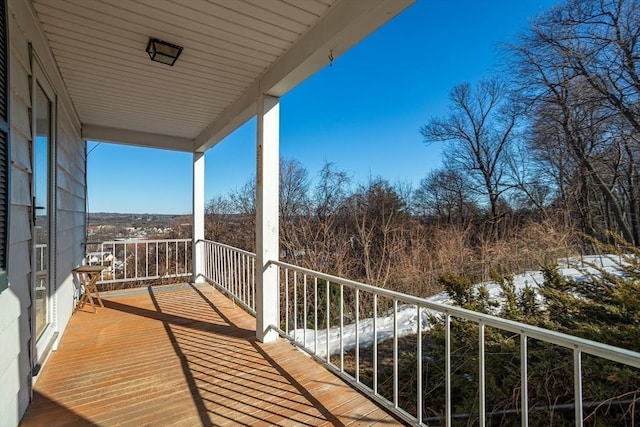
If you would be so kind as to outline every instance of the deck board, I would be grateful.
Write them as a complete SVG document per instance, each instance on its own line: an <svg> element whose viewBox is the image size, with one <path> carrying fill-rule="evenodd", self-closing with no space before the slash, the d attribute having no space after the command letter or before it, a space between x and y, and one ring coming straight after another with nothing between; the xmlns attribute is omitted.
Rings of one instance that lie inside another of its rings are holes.
<svg viewBox="0 0 640 427"><path fill-rule="evenodd" d="M22 422L21 426L111 426L170 425L181 426L204 425L307 425L400 425L395 419L313 360L283 341L265 344L255 340L255 319L211 287L197 288L187 284L165 290L158 288L145 292L104 296L105 307L93 314L90 308L78 310L73 316L57 350L51 356L34 387L34 398Z"/></svg>

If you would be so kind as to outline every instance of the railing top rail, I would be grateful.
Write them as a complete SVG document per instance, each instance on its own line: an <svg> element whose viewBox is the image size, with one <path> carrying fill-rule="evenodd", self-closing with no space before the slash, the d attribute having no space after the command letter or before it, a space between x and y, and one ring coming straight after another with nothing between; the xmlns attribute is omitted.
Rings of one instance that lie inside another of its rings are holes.
<svg viewBox="0 0 640 427"><path fill-rule="evenodd" d="M147 239L136 238L132 239L117 240L103 241L91 241L86 243L86 245L102 245L106 244L110 245L115 244L131 244L138 243L142 244L149 243L174 243L191 242L192 240L191 238L169 239Z"/></svg>
<svg viewBox="0 0 640 427"><path fill-rule="evenodd" d="M332 283L340 284L406 303L412 304L477 323L511 332L579 351L638 368L640 368L640 353L550 330L458 307L435 302L421 298L389 290L300 267L280 261L269 261L270 265L275 265L326 280Z"/></svg>
<svg viewBox="0 0 640 427"><path fill-rule="evenodd" d="M237 248L232 246L209 240L205 239L201 239L203 240L198 240L197 243L202 242L212 244L216 246L223 247L234 251L254 258L257 256L253 253L248 251Z"/></svg>

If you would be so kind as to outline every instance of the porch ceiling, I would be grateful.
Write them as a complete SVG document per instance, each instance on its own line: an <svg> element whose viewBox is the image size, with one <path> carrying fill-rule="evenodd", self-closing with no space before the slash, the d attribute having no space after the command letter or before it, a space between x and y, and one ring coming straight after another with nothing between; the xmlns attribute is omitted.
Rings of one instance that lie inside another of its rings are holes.
<svg viewBox="0 0 640 427"><path fill-rule="evenodd" d="M260 92L280 96L328 63L330 52L336 57L397 14L415 0L61 0L32 0L35 9L83 130L83 138L185 151L203 151L215 144L255 114L255 102ZM174 67L150 61L144 50L150 36L185 47Z"/></svg>

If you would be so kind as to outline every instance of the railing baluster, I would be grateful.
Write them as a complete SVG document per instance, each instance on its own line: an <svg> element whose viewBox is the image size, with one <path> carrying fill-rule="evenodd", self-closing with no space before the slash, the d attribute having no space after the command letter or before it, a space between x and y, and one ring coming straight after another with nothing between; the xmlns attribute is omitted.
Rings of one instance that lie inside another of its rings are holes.
<svg viewBox="0 0 640 427"><path fill-rule="evenodd" d="M528 427L528 360L527 337L524 333L520 335L520 346L521 368L521 427Z"/></svg>
<svg viewBox="0 0 640 427"><path fill-rule="evenodd" d="M303 276L303 316L303 318L304 316L302 328L303 326L303 339L304 345L306 348L307 344L306 334L307 328L307 276L305 273Z"/></svg>
<svg viewBox="0 0 640 427"><path fill-rule="evenodd" d="M248 284L248 260L246 254L238 251L238 259L239 271L238 275L239 283L239 299L244 305L248 306L248 291L249 293Z"/></svg>
<svg viewBox="0 0 640 427"><path fill-rule="evenodd" d="M125 241L123 244L124 249L123 250L124 261L122 262L124 263L123 270L123 278L126 280L128 278L127 273L128 269L127 268L128 264L128 260L127 245Z"/></svg>
<svg viewBox="0 0 640 427"><path fill-rule="evenodd" d="M116 248L115 243L113 243L112 248L112 255L114 258L112 261L112 279L116 279L116 271L115 262L117 258Z"/></svg>
<svg viewBox="0 0 640 427"><path fill-rule="evenodd" d="M378 381L377 368L378 361L377 358L377 299L377 295L375 292L373 295L373 388L374 394L377 394Z"/></svg>
<svg viewBox="0 0 640 427"><path fill-rule="evenodd" d="M232 252L233 272L234 294L237 299L239 296L239 283L238 256L237 252Z"/></svg>
<svg viewBox="0 0 640 427"><path fill-rule="evenodd" d="M297 319L297 305L298 301L297 296L297 271L294 270L293 275L293 314L294 328L293 326L294 332L294 340L298 341L297 340L297 324L298 326Z"/></svg>
<svg viewBox="0 0 640 427"><path fill-rule="evenodd" d="M221 287L222 285L224 289L229 289L228 284L227 277L228 273L227 264L226 266L227 249L225 248L221 248L220 259L220 266L221 272L220 277L220 281Z"/></svg>
<svg viewBox="0 0 640 427"><path fill-rule="evenodd" d="M138 271L138 243L136 242L134 242L134 246L135 262L134 264L135 268L135 276L136 280L139 276Z"/></svg>
<svg viewBox="0 0 640 427"><path fill-rule="evenodd" d="M356 382L359 382L360 362L360 354L359 350L360 346L359 339L360 339L359 332L359 289L356 289L355 292L355 376Z"/></svg>
<svg viewBox="0 0 640 427"><path fill-rule="evenodd" d="M395 408L398 408L398 319L397 312L398 306L397 301L395 298L393 301L393 403Z"/></svg>
<svg viewBox="0 0 640 427"><path fill-rule="evenodd" d="M175 254L175 276L179 275L178 274L178 254L179 250L178 243L176 240L175 245L175 250L174 248Z"/></svg>
<svg viewBox="0 0 640 427"><path fill-rule="evenodd" d="M236 276L236 271L235 252L229 248L228 252L229 256L229 261L230 283L230 288L231 294L235 297L234 300L237 299Z"/></svg>
<svg viewBox="0 0 640 427"><path fill-rule="evenodd" d="M289 325L289 291L288 293L289 287L289 270L287 267L285 270L285 330L287 334L290 332Z"/></svg>
<svg viewBox="0 0 640 427"><path fill-rule="evenodd" d="M155 265L155 275L158 276L160 275L159 270L159 255L158 242L156 242L155 245L155 256L156 260Z"/></svg>
<svg viewBox="0 0 640 427"><path fill-rule="evenodd" d="M244 279L244 284L245 304L250 307L249 286L249 260L247 256L243 254L243 265L244 275L243 273Z"/></svg>
<svg viewBox="0 0 640 427"><path fill-rule="evenodd" d="M314 353L317 354L318 348L318 338L317 340L318 332L318 280L317 276L314 276Z"/></svg>
<svg viewBox="0 0 640 427"><path fill-rule="evenodd" d="M244 258L245 260L245 278L246 286L245 290L246 294L246 305L250 307L251 305L251 294L250 273L250 259L246 254Z"/></svg>
<svg viewBox="0 0 640 427"><path fill-rule="evenodd" d="M422 341L421 310L421 306L417 304L417 325L416 336L417 340L416 345L416 353L417 373L416 396L417 397L416 404L417 402L416 411L418 424L422 424L422 419L423 411L422 404L423 406L422 387L423 387L422 380Z"/></svg>
<svg viewBox="0 0 640 427"><path fill-rule="evenodd" d="M145 274L148 278L149 274L149 257L148 242L145 242Z"/></svg>
<svg viewBox="0 0 640 427"><path fill-rule="evenodd" d="M220 247L216 245L211 247L212 253L212 258L213 278L213 282L219 285L220 281L219 280L219 255Z"/></svg>
<svg viewBox="0 0 640 427"><path fill-rule="evenodd" d="M212 276L210 269L210 260L209 256L211 247L207 243L203 241L202 244L203 263L202 265L203 273L205 278L208 278Z"/></svg>
<svg viewBox="0 0 640 427"><path fill-rule="evenodd" d="M229 274L229 270L227 270L227 248L222 247L224 248L220 248L220 284L224 289L228 289L227 278L227 274Z"/></svg>
<svg viewBox="0 0 640 427"><path fill-rule="evenodd" d="M224 280L225 271L224 266L224 248L222 247L218 247L216 256L217 260L217 266L218 272L217 283L220 287L224 288L225 287Z"/></svg>
<svg viewBox="0 0 640 427"><path fill-rule="evenodd" d="M281 308L282 302L280 297L281 293L282 284L281 277L282 267L278 265L277 269L275 274L278 279L277 284L278 285L277 289L278 295L277 302L278 324L278 328L281 323ZM253 309L255 314L255 282L253 282L253 305L254 303ZM252 260L255 268L255 258L253 258Z"/></svg>
<svg viewBox="0 0 640 427"><path fill-rule="evenodd" d="M233 251L227 248L226 252L226 256L228 273L227 274L228 288L231 294L235 294L234 289L234 282L233 259Z"/></svg>
<svg viewBox="0 0 640 427"><path fill-rule="evenodd" d="M242 267L241 260L242 262L241 254L238 252L235 253L236 265L236 274L237 292L237 296L240 301L243 301L242 278Z"/></svg>
<svg viewBox="0 0 640 427"><path fill-rule="evenodd" d="M582 370L581 351L577 349L573 349L574 369L574 390L575 412L575 423L576 427L583 427L583 412L582 389Z"/></svg>
<svg viewBox="0 0 640 427"><path fill-rule="evenodd" d="M219 281L218 266L218 247L212 245L211 244L209 248L210 260L210 266L212 274L211 278L214 283L218 283Z"/></svg>
<svg viewBox="0 0 640 427"><path fill-rule="evenodd" d="M232 292L232 278L231 261L230 256L231 252L227 247L225 250L225 285L229 292Z"/></svg>
<svg viewBox="0 0 640 427"><path fill-rule="evenodd" d="M485 379L486 375L485 368L485 326L483 322L479 322L479 385L478 383L479 390L479 426L484 427L486 423L486 407L485 384Z"/></svg>
<svg viewBox="0 0 640 427"><path fill-rule="evenodd" d="M340 371L344 373L344 288L343 284L340 284Z"/></svg>
<svg viewBox="0 0 640 427"><path fill-rule="evenodd" d="M330 281L327 280L326 283L326 359L327 363L330 363Z"/></svg>
<svg viewBox="0 0 640 427"><path fill-rule="evenodd" d="M237 284L237 290L238 300L243 301L244 296L243 291L243 287L242 278L243 274L242 263L242 257L240 253L236 253L236 257L235 255L236 260Z"/></svg>
<svg viewBox="0 0 640 427"><path fill-rule="evenodd" d="M451 418L452 414L451 391L451 317L449 314L445 314L445 385L446 417L446 426L451 427L452 423L452 419Z"/></svg>

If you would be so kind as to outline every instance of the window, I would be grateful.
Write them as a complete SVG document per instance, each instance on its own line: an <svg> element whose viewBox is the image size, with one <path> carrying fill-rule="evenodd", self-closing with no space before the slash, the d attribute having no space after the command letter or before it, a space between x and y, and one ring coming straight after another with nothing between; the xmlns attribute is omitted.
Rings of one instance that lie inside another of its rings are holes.
<svg viewBox="0 0 640 427"><path fill-rule="evenodd" d="M8 49L7 6L6 1L1 1L0 8L0 293L8 287L7 267L9 236L9 230L10 186L9 181L10 155L9 134L10 126L9 121L8 58L9 54Z"/></svg>

